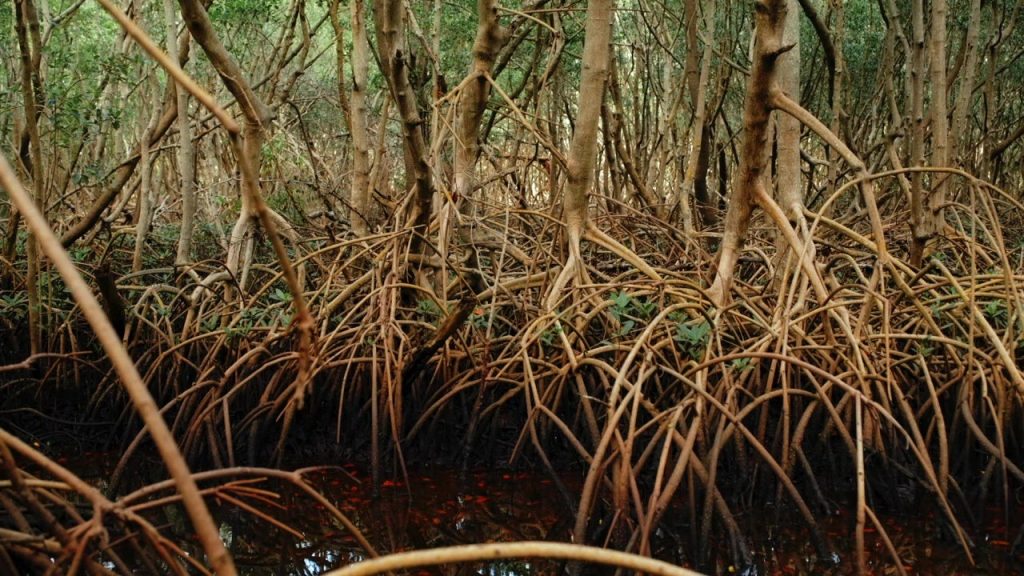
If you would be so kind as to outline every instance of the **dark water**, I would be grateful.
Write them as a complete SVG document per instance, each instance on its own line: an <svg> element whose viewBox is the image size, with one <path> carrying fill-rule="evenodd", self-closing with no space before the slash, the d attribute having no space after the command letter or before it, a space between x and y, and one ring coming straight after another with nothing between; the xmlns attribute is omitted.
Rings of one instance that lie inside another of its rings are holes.
<svg viewBox="0 0 1024 576"><path fill-rule="evenodd" d="M533 472L479 470L462 477L450 470L411 471L408 480L384 480L378 497L374 497L369 477L355 466L314 470L305 477L358 526L369 541L382 553L481 542L529 540L567 541L572 518L549 477ZM282 523L280 528L224 502L214 508L223 534L242 573L255 576L287 574L316 575L366 558L356 539L318 503L289 486L268 479L257 483L245 483L241 490L229 493ZM882 515L882 521L909 575L1024 575L1024 555L1010 556L1010 548L1024 517L1024 505L1016 501L1008 530L1000 507L987 510L985 527L974 534L974 566L955 542L943 533L939 509L924 509L897 517ZM833 567L819 561L803 524L768 508L737 513L737 520L748 536L756 564L754 575L846 575L855 573L853 513L842 512L819 520L841 562ZM692 563L693 535L688 526L689 514L681 511L667 513L664 525L653 538L656 557L686 565ZM523 560L420 570L412 574L515 576L560 574L562 565L551 561ZM865 535L872 574L885 575L898 573L880 537L870 526ZM81 474L99 480L110 471L103 457L86 455L68 463ZM721 542L709 574L739 574L739 568L729 564L728 544ZM187 526L179 512L164 512L163 527ZM565 474L564 481L570 490L579 490L580 474ZM145 467L158 477L163 471L156 462ZM604 574L595 567L586 573ZM187 541L190 535L178 534Z"/></svg>
<svg viewBox="0 0 1024 576"><path fill-rule="evenodd" d="M409 482L384 480L379 499L374 499L368 478L351 467L344 472L326 469L310 478L354 522L380 551L400 551L480 542L530 540L567 540L572 519L549 478L532 472L476 471L462 480L452 471L434 471L410 474ZM230 533L232 551L247 574L319 574L365 557L353 538L306 497L287 498L280 516L305 535L300 540L234 513L225 516L225 537ZM962 550L943 534L937 511L925 510L902 518L883 517L884 525L903 561L907 574L947 575L1024 574L1024 557L1011 557L1008 550L1016 533L1008 531L994 509L989 527L976 536L975 567L970 564ZM819 562L804 526L794 521L774 522L775 511L764 510L741 513L738 519L749 535L759 574L855 574L854 516L842 512L822 519L822 527L841 560L837 567ZM560 574L560 564L536 560L495 563L485 567L467 566L420 571L416 574L479 574L509 576ZM688 565L691 558L683 513L667 518L665 524L679 526L677 533L662 529L655 536L655 553L663 559ZM870 526L866 531L866 544L873 574L897 574L880 536ZM723 542L710 572L720 574L740 573L728 560L727 545ZM570 490L578 488L579 478L566 477Z"/></svg>
<svg viewBox="0 0 1024 576"><path fill-rule="evenodd" d="M480 542L554 539L565 540L570 519L561 506L550 480L531 474L507 472L475 472L460 480L457 474L449 471L410 474L409 483L398 480L383 480L379 498L374 499L368 478L350 469L345 471L327 470L311 474L310 478L323 494L353 521L379 551L401 551ZM231 549L240 568L249 574L317 574L364 558L365 554L352 536L319 505L302 496L285 498L288 507L280 516L305 535L301 541L261 525L248 525L240 515L232 513L224 526L230 526ZM465 568L461 573L512 576L552 573L558 568L551 564L521 561L508 561L490 565L486 570ZM447 573L426 571L421 574Z"/></svg>

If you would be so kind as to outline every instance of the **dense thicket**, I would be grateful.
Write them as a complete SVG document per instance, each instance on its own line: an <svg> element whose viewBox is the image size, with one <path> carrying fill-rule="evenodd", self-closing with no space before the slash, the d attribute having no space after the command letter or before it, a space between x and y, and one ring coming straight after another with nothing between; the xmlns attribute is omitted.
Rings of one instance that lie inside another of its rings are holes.
<svg viewBox="0 0 1024 576"><path fill-rule="evenodd" d="M923 505L938 508L951 538L969 558L991 507L1024 536L1014 494L1024 485L1024 216L1024 34L1019 33L1020 4L1011 0L760 0L751 3L684 0L346 0L14 0L0 9L0 340L0 570L129 572L139 564L183 571L202 563L169 542L141 511L182 501L214 571L235 571L199 493L253 495L226 481L243 466L320 461L328 454L368 460L375 480L432 461L462 468L499 459L548 471L576 519L572 539L652 556L657 527L689 533L693 549L658 554L713 571L716 540L727 539L735 566L756 566L751 535L736 518L756 500L784 502L805 525L823 563L834 548L816 520L839 505L852 511L856 570L905 566L877 514ZM103 442L124 452L110 485L101 493L48 458L69 448L68 432L80 443ZM133 490L124 474L152 441L175 483ZM864 547L865 530L880 532L887 545L874 556ZM579 494L561 485L567 468L584 474ZM301 475L263 470L299 487L317 498ZM222 471L192 476L187 465ZM74 511L83 500L95 515Z"/></svg>

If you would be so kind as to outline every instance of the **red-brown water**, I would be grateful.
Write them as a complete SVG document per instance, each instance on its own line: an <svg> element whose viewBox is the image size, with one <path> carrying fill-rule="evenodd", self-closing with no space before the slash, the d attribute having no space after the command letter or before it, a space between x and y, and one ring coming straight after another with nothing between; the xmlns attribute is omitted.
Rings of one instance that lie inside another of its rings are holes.
<svg viewBox="0 0 1024 576"><path fill-rule="evenodd" d="M566 540L573 519L550 478L538 473L480 469L461 478L452 470L411 471L408 480L383 480L379 496L375 498L368 475L354 466L316 470L307 475L308 480L355 523L371 543L382 553L469 543L526 540ZM362 559L366 556L355 540L325 509L307 496L269 480L255 486L279 493L279 499L249 502L297 531L300 538L236 508L225 506L216 509L221 528L242 573L255 576L288 574L315 575ZM882 521L899 554L906 574L943 576L1024 575L1024 554L1010 555L1010 548L1024 518L1024 506L1018 493L1008 530L1001 509L987 509L985 529L971 535L975 542L973 567L958 544L942 533L940 512L936 507L898 516L882 516ZM739 511L736 518L747 535L756 563L749 575L855 575L854 517L846 510L819 520L841 562L833 567L818 560L804 525L793 518L779 519L775 509ZM668 513L664 526L654 537L655 556L692 567L694 536L688 528L688 513ZM530 576L562 573L559 563L524 560L419 571L414 574L485 574L491 576ZM879 534L869 527L865 534L871 573L877 575L898 574ZM67 463L83 476L100 480L110 469L101 455L86 455ZM722 541L709 574L739 574L741 570L728 562L728 544ZM571 491L578 490L581 473L566 473L562 479ZM163 526L185 525L180 516L173 514ZM154 461L153 476L163 473ZM603 574L596 567L587 574Z"/></svg>
<svg viewBox="0 0 1024 576"><path fill-rule="evenodd" d="M475 471L462 480L452 471L411 472L408 486L402 481L384 480L379 498L374 499L368 478L351 467L345 473L329 469L313 475L314 483L361 528L367 538L381 551L399 551L468 543L523 540L567 540L572 519L550 479L534 472ZM282 516L306 535L302 542L258 523L248 530L240 516L232 513L232 549L239 564L250 574L317 574L364 557L354 539L305 497L288 498ZM1001 575L1024 574L1024 557L1009 557L1009 548L1017 531L1010 533L999 519L993 519L983 533L976 535L975 566L971 565L963 551L951 540L942 537L937 509L899 518L883 517L884 524L902 560L907 574L942 575ZM835 567L819 562L803 525L789 520L774 524L775 512L764 510L744 512L738 519L749 534L756 565L748 574L855 574L853 515L843 512L822 519L822 527L842 561ZM420 574L486 574L492 576L522 576L560 573L560 565L551 562L521 561L434 571L423 570ZM669 518L665 524L679 528L677 533L662 529L655 537L655 553L664 559L689 565L693 558L685 523ZM883 541L873 528L866 529L866 543L873 575L897 574ZM730 566L724 542L711 573L738 574L738 567ZM578 488L579 479L567 474L564 480L571 490Z"/></svg>

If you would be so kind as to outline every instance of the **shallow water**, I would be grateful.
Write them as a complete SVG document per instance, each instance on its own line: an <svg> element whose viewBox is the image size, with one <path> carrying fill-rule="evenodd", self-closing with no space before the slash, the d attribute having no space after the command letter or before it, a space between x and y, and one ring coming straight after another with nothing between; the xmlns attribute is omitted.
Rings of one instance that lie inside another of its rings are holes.
<svg viewBox="0 0 1024 576"><path fill-rule="evenodd" d="M352 467L344 471L332 470L319 471L310 478L354 522L380 551L399 551L478 542L529 540L567 540L572 521L550 479L533 472L475 471L462 480L452 471L411 472L408 485L402 481L384 480L379 498L374 499L368 478ZM318 574L363 558L364 554L350 535L307 498L286 496L279 516L305 535L301 541L233 512L225 516L224 530L231 535L231 549L246 574ZM1002 522L995 520L977 537L974 567L956 543L943 537L935 511L924 511L899 518L881 518L902 559L907 574L949 575L1024 574L1024 557L1009 557L1008 551L1016 532L1009 533ZM834 567L818 560L803 525L790 520L774 522L775 510L740 513L738 520L748 534L765 536L750 542L757 566L750 574L855 574L853 529L855 520L851 514L841 513L821 519L822 526L841 561ZM472 567L424 570L416 574L484 574L492 576L522 576L560 573L561 565L549 561L512 561ZM688 566L693 560L684 515L670 516L666 520L667 529L655 534L655 556ZM871 526L866 531L866 543L873 574L897 574L883 541ZM726 544L722 544L710 573L735 574L741 570L729 564ZM571 490L578 489L579 479L567 474L566 483ZM589 573L602 573L595 566Z"/></svg>
<svg viewBox="0 0 1024 576"><path fill-rule="evenodd" d="M573 519L550 478L535 472L479 469L462 478L452 470L411 470L408 480L383 480L378 498L374 496L369 475L354 465L310 471L306 479L356 524L371 543L382 553L481 542L529 540L567 541ZM272 495L235 495L284 524L281 529L226 503L214 509L241 573L254 576L291 574L315 576L366 557L356 540L321 505L292 488L271 480L245 486L271 491ZM986 527L974 535L974 567L957 543L944 534L938 508L926 506L912 514L879 515L909 575L1024 575L1024 555L1008 554L1024 518L1024 503L1016 501L1007 527L1001 508L988 508ZM819 560L802 523L768 506L759 510L735 511L742 530L747 534L756 565L746 575L855 575L854 518L849 510L818 519L841 562L833 566ZM652 540L655 556L693 568L695 543L687 511L671 509ZM421 570L412 574L535 576L561 573L561 563L546 561L524 560ZM898 574L879 534L869 525L866 531L866 544L872 575ZM64 462L81 475L100 482L113 467L104 455L89 453ZM739 574L743 570L729 563L728 544L722 541L707 572L711 574ZM156 481L163 469L155 462L133 466L138 481L150 473ZM188 525L177 512L160 517L167 529ZM570 491L579 491L582 473L567 473L561 478ZM593 566L586 574L606 573ZM190 535L177 535L187 541Z"/></svg>

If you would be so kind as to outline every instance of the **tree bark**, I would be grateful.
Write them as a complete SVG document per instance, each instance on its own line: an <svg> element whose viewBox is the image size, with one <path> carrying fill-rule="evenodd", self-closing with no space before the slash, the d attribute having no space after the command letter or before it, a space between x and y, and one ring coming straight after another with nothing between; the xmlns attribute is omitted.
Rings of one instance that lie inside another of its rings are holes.
<svg viewBox="0 0 1024 576"><path fill-rule="evenodd" d="M614 0L590 0L587 5L585 32L577 116L567 161L567 180L563 197L563 215L569 250L569 256L565 266L553 285L546 304L549 309L553 309L562 296L561 292L572 278L578 275L582 267L580 252L581 239L589 223L588 208L588 194L593 178L597 146L597 133L603 98L608 78L612 19Z"/></svg>
<svg viewBox="0 0 1024 576"><path fill-rule="evenodd" d="M40 208L45 207L45 197L43 177L43 161L38 129L38 89L40 85L38 74L39 54L35 51L39 48L29 41L30 30L34 25L38 33L38 20L32 0L15 0L15 30L19 45L21 90L24 109L25 127L28 137L30 165L27 167L32 184L33 199ZM30 230L26 243L27 272L26 277L28 303L29 337L30 352L34 355L42 351L42 308L38 284L40 269L40 258L35 234Z"/></svg>
<svg viewBox="0 0 1024 576"><path fill-rule="evenodd" d="M195 176L195 150L192 142L191 127L188 111L188 93L171 82L170 86L174 88L177 113L178 143L177 159L182 206L179 238L175 258L175 266L184 266L191 262L191 251L196 209ZM173 5L173 0L164 0L164 13L167 32L167 52L172 61L184 64L179 55L177 32L177 20ZM187 28L183 33L182 42L187 46L190 37ZM152 139L155 128L146 137ZM149 145L149 141L144 141L140 145Z"/></svg>
<svg viewBox="0 0 1024 576"><path fill-rule="evenodd" d="M804 200L801 186L800 145L801 125L798 120L787 114L779 114L777 135L778 141L777 164L777 199L790 222L795 222L802 214ZM800 78L799 11L795 0L789 0L784 25L784 43L794 47L779 57L779 86L789 99L798 104L800 103Z"/></svg>
<svg viewBox="0 0 1024 576"><path fill-rule="evenodd" d="M478 266L475 249L471 244L469 221L475 213L476 168L480 152L480 128L490 92L489 77L498 54L508 37L507 31L499 24L496 0L478 0L478 27L473 49L473 59L466 80L462 85L457 108L461 113L458 120L454 162L455 198L456 208L460 216L460 236L469 253L468 267L474 290L478 292L483 290L478 274L474 272ZM446 214L443 223L445 230L450 224L453 206L445 207ZM447 237L447 232L441 238L442 250L446 250Z"/></svg>
<svg viewBox="0 0 1024 576"><path fill-rule="evenodd" d="M352 117L350 104L344 81L345 76L344 35L344 30L340 21L339 6L340 0L330 0L329 9L329 16L331 25L335 34L336 73L337 75L339 104L342 110L346 128L352 133ZM352 24L354 33L355 20ZM355 8L353 4L353 13Z"/></svg>
<svg viewBox="0 0 1024 576"><path fill-rule="evenodd" d="M185 22L192 36L202 48L225 85L237 101L245 119L242 132L242 140L239 152L245 158L239 158L239 163L246 162L252 169L251 177L243 172L240 179L242 190L253 189L259 194L260 185L261 149L267 129L274 115L254 91L240 68L217 37L207 13L198 0L179 0ZM253 194L243 193L241 211L230 236L227 268L233 274L238 274L240 267L243 241L254 221L259 218L257 202ZM275 212L267 209L270 216L286 235L294 239L290 224ZM239 284L244 287L244 277L239 279ZM255 181L249 182L250 177Z"/></svg>
<svg viewBox="0 0 1024 576"><path fill-rule="evenodd" d="M366 30L364 0L351 0L350 4L353 44L351 57L352 83L350 118L353 147L353 172L351 192L351 218L352 229L357 237L365 237L369 232L371 227L369 141L366 99L368 76L368 44Z"/></svg>
<svg viewBox="0 0 1024 576"><path fill-rule="evenodd" d="M911 5L912 37L912 50L910 68L910 87L911 109L910 167L922 167L924 163L924 91L925 87L924 78L926 64L925 53L925 37L923 0L912 0ZM924 206L923 177L922 172L914 172L911 177L911 233L910 262L912 266L919 267L923 257L925 245L929 237Z"/></svg>
<svg viewBox="0 0 1024 576"><path fill-rule="evenodd" d="M713 55L715 32L715 18L716 4L714 0L710 0L703 5L705 28L705 35L698 82L689 84L694 100L694 113L693 126L690 132L690 143L683 184L679 200L685 233L690 234L694 231L692 212L689 205L692 197L700 203L705 228L713 224L711 214L716 213L708 198L706 182L701 194L697 194L696 183L701 169L706 173L708 161L707 138L709 133L706 116L707 86L709 82L711 60ZM696 51L696 45L688 46L688 50ZM696 40L696 31L693 32Z"/></svg>
<svg viewBox="0 0 1024 576"><path fill-rule="evenodd" d="M135 244L133 253L131 271L136 272L142 269L142 262L145 240L151 227L153 211L152 170L155 159L149 145L151 135L159 116L154 112L146 124L142 127L139 139L140 144L141 162L140 179L136 204L137 208L137 220L135 226ZM143 96L143 102L148 101L148 96ZM146 116L140 115L140 123ZM148 110L149 106L144 104L143 108Z"/></svg>
<svg viewBox="0 0 1024 576"><path fill-rule="evenodd" d="M768 163L769 143L769 123L771 111L771 92L775 81L779 56L792 46L784 43L785 20L787 11L786 0L761 0L755 4L755 31L753 64L748 81L744 107L744 132L740 163L734 179L726 216L716 275L708 294L719 309L726 304L732 283L735 266L747 232L756 197L764 195L765 184L763 180Z"/></svg>
<svg viewBox="0 0 1024 576"><path fill-rule="evenodd" d="M832 9L835 16L835 32L833 42L833 49L834 67L830 92L831 112L830 131L838 136L843 133L845 110L845 94L846 64L844 48L846 31L844 0L832 0ZM828 191L829 195L833 194L837 188L840 175L838 167L841 156L830 146L827 150L828 166Z"/></svg>
<svg viewBox="0 0 1024 576"><path fill-rule="evenodd" d="M930 118L932 133L932 166L942 168L949 166L950 143L948 130L947 79L946 45L947 39L946 23L947 17L947 0L932 0L931 5L930 71L931 77L931 111ZM930 239L941 233L945 224L943 213L947 195L947 179L945 175L937 174L931 178L932 189L928 197L926 215L926 233Z"/></svg>
<svg viewBox="0 0 1024 576"><path fill-rule="evenodd" d="M413 201L409 203L409 211L407 215L407 226L412 228L414 235L411 246L413 253L423 254L426 248L425 237L431 216L432 201L434 192L432 170L428 160L428 153L423 133L421 116L417 107L414 91L409 80L409 56L406 49L403 2L399 0L374 0L374 12L380 62L402 121L406 155L407 181L411 181L415 188Z"/></svg>
<svg viewBox="0 0 1024 576"><path fill-rule="evenodd" d="M969 133L968 118L974 101L973 94L978 65L979 48L978 43L979 30L981 22L981 0L971 0L969 19L965 42L966 59L962 73L953 116L952 127L954 138L953 145L954 149L952 154L960 167L970 167L969 157L971 155L966 148Z"/></svg>

